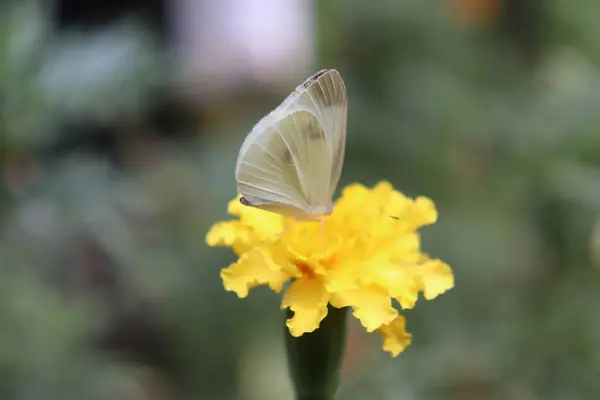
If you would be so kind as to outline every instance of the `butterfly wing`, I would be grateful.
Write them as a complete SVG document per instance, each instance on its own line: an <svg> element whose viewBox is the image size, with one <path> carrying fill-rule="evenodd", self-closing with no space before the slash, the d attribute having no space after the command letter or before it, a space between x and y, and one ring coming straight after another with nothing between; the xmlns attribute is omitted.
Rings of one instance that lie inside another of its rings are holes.
<svg viewBox="0 0 600 400"><path fill-rule="evenodd" d="M236 170L236 178L239 192L243 195L244 204L295 217L304 214L305 210L310 207L305 198L291 151L283 138L281 131L289 131L293 122L291 118L285 118L274 121L269 125L262 127L257 124L258 131L253 130L242 146L238 159Z"/></svg>
<svg viewBox="0 0 600 400"><path fill-rule="evenodd" d="M258 122L241 147L236 168L236 176L239 191L243 196L246 204L302 219L312 219L314 215L331 213L331 198L337 186L343 162L344 151L347 107L346 93L342 79L335 70L321 71L309 78L302 84L271 113Z"/></svg>
<svg viewBox="0 0 600 400"><path fill-rule="evenodd" d="M321 124L331 158L331 164L329 168L329 185L327 193L328 199L332 198L338 184L343 164L346 139L347 117L347 94L344 82L337 70L322 70L309 78L296 89L298 96L296 101L290 103L289 110L306 110L312 112ZM319 172L324 173L325 169Z"/></svg>

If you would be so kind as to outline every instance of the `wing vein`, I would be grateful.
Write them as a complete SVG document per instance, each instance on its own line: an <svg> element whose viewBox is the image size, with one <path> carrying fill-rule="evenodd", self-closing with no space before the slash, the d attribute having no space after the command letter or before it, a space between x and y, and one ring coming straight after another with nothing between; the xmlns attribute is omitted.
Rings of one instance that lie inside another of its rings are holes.
<svg viewBox="0 0 600 400"><path fill-rule="evenodd" d="M259 186L244 180L241 180L238 182L249 187L251 187L260 191L263 191L274 195L277 196L283 197L289 200L291 204L293 204L297 203L297 201L285 194L272 189L268 189L264 187Z"/></svg>

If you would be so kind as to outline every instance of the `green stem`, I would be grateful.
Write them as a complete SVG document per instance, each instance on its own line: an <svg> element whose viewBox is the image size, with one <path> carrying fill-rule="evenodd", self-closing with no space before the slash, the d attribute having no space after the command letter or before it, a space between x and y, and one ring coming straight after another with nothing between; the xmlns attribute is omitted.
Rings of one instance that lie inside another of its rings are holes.
<svg viewBox="0 0 600 400"><path fill-rule="evenodd" d="M339 384L341 363L346 341L346 325L347 309L339 309L329 306L327 317L322 321L319 328L315 331L297 338L290 335L286 326L286 344L289 370L296 395L296 400L333 400ZM290 317L294 314L288 310L286 316Z"/></svg>

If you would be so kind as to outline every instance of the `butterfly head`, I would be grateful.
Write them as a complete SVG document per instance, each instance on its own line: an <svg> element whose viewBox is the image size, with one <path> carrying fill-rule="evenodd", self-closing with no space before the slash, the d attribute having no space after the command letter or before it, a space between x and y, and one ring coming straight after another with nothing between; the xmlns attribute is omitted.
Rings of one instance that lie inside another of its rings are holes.
<svg viewBox="0 0 600 400"><path fill-rule="evenodd" d="M253 206L252 203L251 203L244 197L240 197L240 199L239 200L242 205L247 206Z"/></svg>

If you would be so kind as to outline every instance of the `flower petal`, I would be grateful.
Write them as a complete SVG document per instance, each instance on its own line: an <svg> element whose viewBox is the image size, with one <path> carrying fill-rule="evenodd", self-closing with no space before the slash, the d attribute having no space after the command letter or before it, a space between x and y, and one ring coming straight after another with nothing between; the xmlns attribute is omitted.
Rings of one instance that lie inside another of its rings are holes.
<svg viewBox="0 0 600 400"><path fill-rule="evenodd" d="M356 289L334 294L331 301L334 306L338 308L348 306L352 306L354 310L353 315L359 319L368 332L372 332L381 326L388 324L396 318L398 314L397 310L392 306L390 297L386 289L376 285L369 285L360 287Z"/></svg>
<svg viewBox="0 0 600 400"><path fill-rule="evenodd" d="M310 222L305 222L302 230L291 232L286 238L286 242L285 247L292 257L305 262L315 263L330 258L339 248L343 241L339 234L330 233L318 224ZM307 227L306 224L312 224Z"/></svg>
<svg viewBox="0 0 600 400"><path fill-rule="evenodd" d="M329 294L326 290L322 282L318 279L310 279L300 278L295 280L285 292L282 301L282 308L289 308L294 312L294 316L286 321L289 330L291 335L296 337L308 332L312 332L318 328L320 323L327 314L327 306L329 299Z"/></svg>
<svg viewBox="0 0 600 400"><path fill-rule="evenodd" d="M398 262L418 262L421 256L420 249L420 237L416 232L411 232L396 237L395 243L391 244L392 256L393 261Z"/></svg>
<svg viewBox="0 0 600 400"><path fill-rule="evenodd" d="M221 271L221 276L226 290L235 292L241 298L245 298L252 287L264 284L268 284L270 288L276 292L280 292L284 284L290 277L281 267L273 262L267 254L260 249L255 249L245 253L239 258L238 262L234 263Z"/></svg>
<svg viewBox="0 0 600 400"><path fill-rule="evenodd" d="M387 215L397 216L402 215L410 204L410 200L407 197L400 193L393 190L389 195L389 196L385 205L385 211Z"/></svg>
<svg viewBox="0 0 600 400"><path fill-rule="evenodd" d="M389 202L390 198L393 194L399 194L399 192L394 191L393 186L389 182L385 181L380 181L371 191L372 201L379 203L386 206Z"/></svg>
<svg viewBox="0 0 600 400"><path fill-rule="evenodd" d="M238 221L231 221L229 222L223 222L215 224L208 233L206 237L207 244L212 247L223 246L231 246L235 253L239 256L253 248L260 243L250 229L242 224Z"/></svg>
<svg viewBox="0 0 600 400"><path fill-rule="evenodd" d="M433 202L428 198L420 196L414 201L404 215L404 219L409 223L412 229L417 229L425 225L428 225L436 222L437 218L437 211Z"/></svg>
<svg viewBox="0 0 600 400"><path fill-rule="evenodd" d="M228 221L226 222L221 222L214 224L207 234L206 239L207 244L211 247L224 246L232 246L236 240L238 236L240 230L244 227L236 221Z"/></svg>
<svg viewBox="0 0 600 400"><path fill-rule="evenodd" d="M258 209L258 208L247 206L241 204L238 197L230 202L228 206L228 210L231 214L239 216L241 223L246 226L252 229L256 236L262 240L265 240L274 236L275 235L280 235L283 231L285 218L278 214Z"/></svg>
<svg viewBox="0 0 600 400"><path fill-rule="evenodd" d="M354 184L349 185L343 189L341 198L336 202L336 206L347 206L351 207L363 204L366 200L369 194L369 190L364 186L355 182Z"/></svg>
<svg viewBox="0 0 600 400"><path fill-rule="evenodd" d="M424 296L427 300L431 300L450 289L454 286L454 277L452 271L449 266L440 260L436 259L434 260L430 260L419 266L420 273L419 276L421 283Z"/></svg>
<svg viewBox="0 0 600 400"><path fill-rule="evenodd" d="M357 288L360 284L360 281L357 276L360 276L361 264L348 260L341 265L328 271L327 275L324 277L325 287L329 293L343 292Z"/></svg>
<svg viewBox="0 0 600 400"><path fill-rule="evenodd" d="M374 284L386 289L389 296L396 299L404 309L408 309L413 308L418 298L419 291L422 289L421 281L416 279L415 269L421 266L414 264L403 264L392 262L377 262L363 274L363 283Z"/></svg>
<svg viewBox="0 0 600 400"><path fill-rule="evenodd" d="M411 344L412 339L412 335L405 330L406 324L404 317L399 316L390 323L379 328L378 331L383 337L383 349L391 354L393 358L400 354L403 350Z"/></svg>

